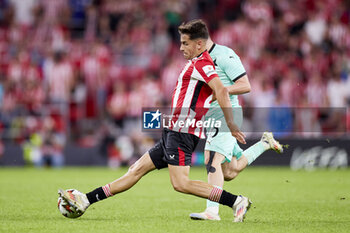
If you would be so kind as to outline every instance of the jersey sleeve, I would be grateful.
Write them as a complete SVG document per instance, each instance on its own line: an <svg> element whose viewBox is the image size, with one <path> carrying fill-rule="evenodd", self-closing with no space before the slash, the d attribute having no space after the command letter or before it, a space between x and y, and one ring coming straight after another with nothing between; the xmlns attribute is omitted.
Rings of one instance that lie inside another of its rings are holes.
<svg viewBox="0 0 350 233"><path fill-rule="evenodd" d="M232 51L231 52L224 55L220 57L217 61L218 64L230 79L234 82L246 74L245 68L244 67L238 55Z"/></svg>
<svg viewBox="0 0 350 233"><path fill-rule="evenodd" d="M207 83L209 83L213 78L218 77L218 75L215 69L214 63L212 61L208 60L203 60L196 63L195 68L198 73L198 79Z"/></svg>

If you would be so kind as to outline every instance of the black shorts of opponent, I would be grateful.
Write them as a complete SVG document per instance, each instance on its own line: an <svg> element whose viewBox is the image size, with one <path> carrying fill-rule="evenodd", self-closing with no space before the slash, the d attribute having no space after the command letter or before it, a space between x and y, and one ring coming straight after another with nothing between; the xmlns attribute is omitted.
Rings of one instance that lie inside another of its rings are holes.
<svg viewBox="0 0 350 233"><path fill-rule="evenodd" d="M159 142L156 143L154 147L149 150L150 157L154 164L157 169L161 169L169 166L168 164L172 165L183 166L190 166L191 164L192 154L196 147L200 139L196 136L191 134L178 132L174 131L164 128L162 133L162 137Z"/></svg>

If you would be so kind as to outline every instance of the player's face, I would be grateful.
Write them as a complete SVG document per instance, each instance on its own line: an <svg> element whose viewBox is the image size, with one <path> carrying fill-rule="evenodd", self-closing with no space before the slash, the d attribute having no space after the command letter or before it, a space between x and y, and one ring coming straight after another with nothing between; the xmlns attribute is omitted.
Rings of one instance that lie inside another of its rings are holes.
<svg viewBox="0 0 350 233"><path fill-rule="evenodd" d="M180 34L180 41L181 43L180 50L183 54L185 59L189 60L197 56L198 50L199 45L198 44L198 40L190 40L189 35L185 34Z"/></svg>

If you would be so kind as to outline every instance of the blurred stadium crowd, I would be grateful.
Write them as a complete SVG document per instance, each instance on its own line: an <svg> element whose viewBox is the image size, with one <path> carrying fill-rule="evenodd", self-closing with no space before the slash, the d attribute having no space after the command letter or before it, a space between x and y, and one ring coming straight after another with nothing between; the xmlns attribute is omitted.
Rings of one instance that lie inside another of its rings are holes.
<svg viewBox="0 0 350 233"><path fill-rule="evenodd" d="M345 115L350 103L350 1L328 0L152 0L0 0L0 126L1 140L22 143L26 157L33 157L33 147L39 148L38 155L62 155L65 143L73 141L86 146L100 145L102 152L110 155L112 164L127 161L135 154L142 152L153 143L153 138L146 134L140 134L141 125L140 120L142 107L169 106L171 95L179 73L186 62L179 51L177 26L184 21L202 17L208 24L214 42L232 47L240 57L247 71L252 87L252 92L243 96L240 101L246 108L244 126L251 132L270 130L277 131L289 123L290 131L284 132L279 136L305 136L321 136L330 132L345 132L350 113ZM272 107L279 107L280 111L273 111ZM284 122L283 126L279 126L278 122Z"/></svg>

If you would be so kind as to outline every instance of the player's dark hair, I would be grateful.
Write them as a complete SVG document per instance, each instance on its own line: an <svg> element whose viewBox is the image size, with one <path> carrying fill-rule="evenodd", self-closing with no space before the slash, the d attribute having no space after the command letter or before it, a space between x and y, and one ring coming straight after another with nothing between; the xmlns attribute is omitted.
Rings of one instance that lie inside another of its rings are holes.
<svg viewBox="0 0 350 233"><path fill-rule="evenodd" d="M198 39L199 38L204 39L208 39L209 38L209 34L208 29L204 21L200 19L194 19L196 20L192 20L186 23L182 23L178 28L179 33L188 35L190 40Z"/></svg>

